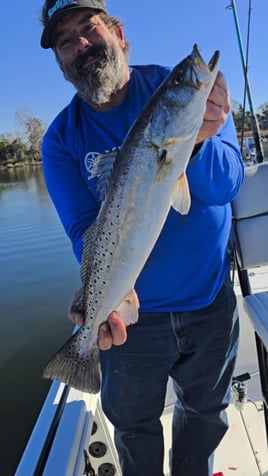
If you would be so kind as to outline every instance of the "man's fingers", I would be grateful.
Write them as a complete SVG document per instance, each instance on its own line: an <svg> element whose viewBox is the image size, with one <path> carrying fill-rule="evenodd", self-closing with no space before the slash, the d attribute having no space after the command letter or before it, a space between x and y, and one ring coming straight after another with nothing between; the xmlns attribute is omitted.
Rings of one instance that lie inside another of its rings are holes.
<svg viewBox="0 0 268 476"><path fill-rule="evenodd" d="M127 338L127 335L126 326L124 322L120 317L118 313L114 311L110 314L108 318L108 322L110 327L114 345L121 345L126 342Z"/></svg>
<svg viewBox="0 0 268 476"><path fill-rule="evenodd" d="M230 94L223 74L219 72L216 79L215 83L210 93L207 101L205 113L203 123L199 131L196 143L200 143L216 134L219 130L222 125L225 121L227 116L231 109Z"/></svg>
<svg viewBox="0 0 268 476"><path fill-rule="evenodd" d="M75 312L69 312L68 315L68 319L72 322L80 327L83 326L84 322L84 318L82 314Z"/></svg>
<svg viewBox="0 0 268 476"><path fill-rule="evenodd" d="M127 339L126 325L115 310L108 317L107 321L100 325L99 329L98 342L99 346L101 350L106 350L110 349L112 345L122 345ZM84 325L85 320L83 315L81 302L82 290L78 290L72 300L71 304L69 308L68 315L69 320L75 324L80 327Z"/></svg>
<svg viewBox="0 0 268 476"><path fill-rule="evenodd" d="M109 350L111 347L113 342L112 341L112 336L110 328L107 322L101 324L99 328L98 342L100 350Z"/></svg>
<svg viewBox="0 0 268 476"><path fill-rule="evenodd" d="M82 288L77 291L76 292L73 297L68 311L68 319L75 324L81 327L84 323L83 311L81 302L82 294Z"/></svg>
<svg viewBox="0 0 268 476"><path fill-rule="evenodd" d="M230 113L231 107L230 94L223 73L219 72L216 79L208 99L207 110L205 115L205 119L210 120L214 120L211 116L214 112L216 115L222 111L226 114ZM216 117L213 118L216 119Z"/></svg>
<svg viewBox="0 0 268 476"><path fill-rule="evenodd" d="M207 102L206 112L204 118L204 120L209 121L215 121L219 120L222 116L222 106L216 104L209 99Z"/></svg>
<svg viewBox="0 0 268 476"><path fill-rule="evenodd" d="M220 87L227 92L228 88L227 85L225 78L222 72L220 71L219 71L216 78L215 83L216 84Z"/></svg>
<svg viewBox="0 0 268 476"><path fill-rule="evenodd" d="M120 345L124 344L127 339L127 335L126 326L120 317L117 312L113 311L108 317L107 321L100 325L99 330L98 342L100 350L106 350L110 349L112 345Z"/></svg>

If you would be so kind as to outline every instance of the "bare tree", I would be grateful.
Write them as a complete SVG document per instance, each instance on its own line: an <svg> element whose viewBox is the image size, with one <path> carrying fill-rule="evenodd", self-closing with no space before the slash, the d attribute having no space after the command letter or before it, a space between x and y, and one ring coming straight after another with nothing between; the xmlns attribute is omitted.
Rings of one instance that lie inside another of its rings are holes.
<svg viewBox="0 0 268 476"><path fill-rule="evenodd" d="M46 129L46 125L41 119L34 117L30 111L22 109L16 113L16 119L19 126L22 131L24 141L27 147L29 154L30 160L34 163L41 160L41 145L44 134Z"/></svg>

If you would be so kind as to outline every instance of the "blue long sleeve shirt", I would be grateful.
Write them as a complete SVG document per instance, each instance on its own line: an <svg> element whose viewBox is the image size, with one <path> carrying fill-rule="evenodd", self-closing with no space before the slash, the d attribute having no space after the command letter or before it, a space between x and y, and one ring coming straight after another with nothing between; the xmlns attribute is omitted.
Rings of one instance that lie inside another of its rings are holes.
<svg viewBox="0 0 268 476"><path fill-rule="evenodd" d="M192 157L187 168L187 173L192 201L189 214L184 216L171 209L162 231L135 285L143 312L160 312L198 309L207 306L212 302L223 283L229 268L228 245L231 223L231 210L230 203L236 195L243 180L244 170L231 114L230 114L218 134L204 142L196 155ZM132 67L128 91L125 99L119 106L104 112L96 112L75 94L70 104L60 113L47 130L43 142L43 169L48 190L65 230L71 241L76 258L81 263L83 231L92 224L98 213L101 201L94 180L89 180L89 164L98 156L119 147L132 124L151 95L171 70L161 66L150 65Z"/></svg>

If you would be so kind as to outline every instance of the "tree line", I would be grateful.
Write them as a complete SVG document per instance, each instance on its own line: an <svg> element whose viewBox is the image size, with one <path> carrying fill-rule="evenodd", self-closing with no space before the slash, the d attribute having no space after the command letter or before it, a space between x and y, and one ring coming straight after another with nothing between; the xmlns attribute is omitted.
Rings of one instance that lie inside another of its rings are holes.
<svg viewBox="0 0 268 476"><path fill-rule="evenodd" d="M46 124L41 119L34 117L32 113L27 110L21 110L16 113L16 118L19 128L19 132L12 134L5 133L0 135L0 167L9 167L25 165L35 165L41 162L41 147L43 136L46 130Z"/></svg>
<svg viewBox="0 0 268 476"><path fill-rule="evenodd" d="M241 104L234 102L232 109L233 116L236 129L237 133L241 133L243 129L246 133L251 130L250 117L251 115L249 111L245 111L243 115L243 108ZM260 129L261 131L265 131L263 135L267 136L268 132L268 102L266 102L257 110L260 111L255 114L258 120Z"/></svg>
<svg viewBox="0 0 268 476"><path fill-rule="evenodd" d="M41 119L34 117L32 113L27 110L21 110L16 113L16 117L19 128L19 132L12 134L0 134L0 167L9 167L24 165L33 165L41 163L41 147L43 136L46 130L46 125ZM250 112L246 111L243 115L243 106L234 101L232 109L237 134L241 132L244 124L244 132L250 131ZM266 131L263 135L268 136L268 102L265 102L259 109L257 116L261 132Z"/></svg>

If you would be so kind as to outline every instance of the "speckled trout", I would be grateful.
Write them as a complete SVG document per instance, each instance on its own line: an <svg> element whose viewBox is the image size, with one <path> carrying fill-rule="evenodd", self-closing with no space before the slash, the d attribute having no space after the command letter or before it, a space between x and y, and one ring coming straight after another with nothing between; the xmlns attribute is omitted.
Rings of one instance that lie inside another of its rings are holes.
<svg viewBox="0 0 268 476"><path fill-rule="evenodd" d="M188 214L191 200L185 171L196 141L197 135L202 123L208 96L215 81L218 70L219 53L217 50L208 64L204 62L197 46L194 45L192 53L174 68L152 96L133 125L117 153L106 154L96 159L91 168L91 177L98 177L98 187L103 200L97 219L83 234L83 253L81 269L82 295L79 305L85 316L84 325L78 329L49 362L44 371L44 377L63 381L71 386L86 392L95 393L99 391L100 385L98 334L99 327L113 310L117 310L127 325L136 323L138 316L139 301L134 289L136 281L159 236L171 206L180 214Z"/></svg>

